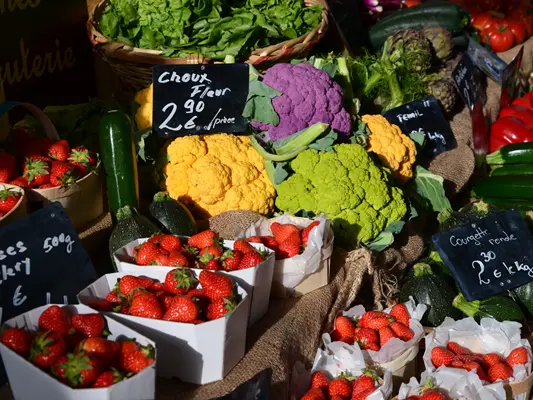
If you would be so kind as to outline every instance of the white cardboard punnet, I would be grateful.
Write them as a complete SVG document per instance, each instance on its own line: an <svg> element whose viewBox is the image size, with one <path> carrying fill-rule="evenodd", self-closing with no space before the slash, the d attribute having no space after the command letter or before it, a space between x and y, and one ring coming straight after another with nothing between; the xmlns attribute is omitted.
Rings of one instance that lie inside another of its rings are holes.
<svg viewBox="0 0 533 400"><path fill-rule="evenodd" d="M236 271L229 272L221 271L233 277L237 283L247 291L251 299L251 309L249 322L249 326L251 326L265 315L268 309L274 270L274 265L275 259L271 250L260 244L249 243L262 251L268 252L270 255L264 262L255 267ZM170 267L156 266L141 266L131 263L134 247L149 240L145 238L136 240L121 248L114 253L114 258L119 272L141 272L146 274L152 271L157 272L168 272ZM224 240L224 247L232 249L234 241ZM199 269L191 269L197 274L202 270ZM187 240L185 236L180 238Z"/></svg>
<svg viewBox="0 0 533 400"><path fill-rule="evenodd" d="M238 306L226 317L196 325L138 317L113 312L103 313L145 335L154 341L158 347L157 375L166 378L177 378L183 381L198 384L205 384L223 379L245 354L246 334L250 308L250 299L245 290L238 286L238 292L243 297ZM96 299L104 299L113 288L119 278L126 275L145 276L164 282L168 268L163 272L156 272L152 270L143 272L115 273L105 275L83 290L77 295L81 304L88 304Z"/></svg>
<svg viewBox="0 0 533 400"><path fill-rule="evenodd" d="M150 400L155 399L155 374L158 355L156 353L156 362L136 375L108 388L90 389L73 389L57 380L28 361L7 347L0 343L0 351L7 373L13 397L17 400L34 400L38 399L63 400ZM109 339L134 338L141 346L150 344L155 347L155 343L131 329L110 318L105 316L111 334ZM46 305L34 309L5 322L4 326L25 328L35 332L38 328L38 317L51 305ZM68 310L71 315L96 312L91 308L83 305L57 305Z"/></svg>

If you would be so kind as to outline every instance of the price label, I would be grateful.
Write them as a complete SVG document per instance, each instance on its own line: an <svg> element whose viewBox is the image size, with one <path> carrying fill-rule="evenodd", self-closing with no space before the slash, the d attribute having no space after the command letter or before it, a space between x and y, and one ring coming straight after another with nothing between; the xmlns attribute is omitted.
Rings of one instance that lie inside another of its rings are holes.
<svg viewBox="0 0 533 400"><path fill-rule="evenodd" d="M462 226L445 233L440 233L433 236L433 242L442 259L454 276L466 299L470 301L489 297L523 285L533 280L533 248L529 244L533 241L533 237L526 223L517 211L509 211L501 213L497 213L476 221L470 225Z"/></svg>
<svg viewBox="0 0 533 400"><path fill-rule="evenodd" d="M494 53L489 50L471 38L469 38L467 53L474 65L500 85L502 81L502 75L507 67L506 63Z"/></svg>
<svg viewBox="0 0 533 400"><path fill-rule="evenodd" d="M212 65L174 65L170 66L162 65L153 67L153 128L159 136L172 137L215 132L229 132L233 133L244 132L247 126L247 121L242 115L247 100L249 79L247 64L216 64Z"/></svg>
<svg viewBox="0 0 533 400"><path fill-rule="evenodd" d="M481 97L481 83L474 65L468 55L464 54L462 58L456 67L452 74L454 80L460 95L469 110L473 110L476 103Z"/></svg>
<svg viewBox="0 0 533 400"><path fill-rule="evenodd" d="M523 94L525 88L523 84L526 81L521 78L521 64L523 56L524 47L522 46L517 55L507 66L502 74L500 105L500 110L510 105L512 101Z"/></svg>

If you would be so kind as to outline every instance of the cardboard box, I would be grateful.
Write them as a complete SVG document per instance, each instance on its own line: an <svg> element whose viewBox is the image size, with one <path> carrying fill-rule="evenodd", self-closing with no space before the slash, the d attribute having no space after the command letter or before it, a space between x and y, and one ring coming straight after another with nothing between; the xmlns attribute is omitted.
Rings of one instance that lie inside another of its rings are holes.
<svg viewBox="0 0 533 400"><path fill-rule="evenodd" d="M73 389L57 380L7 347L0 343L0 351L8 376L13 396L16 400L34 400L38 399L63 400L148 400L155 399L155 379L156 363L130 378L120 382L108 388L90 389ZM37 331L38 319L42 312L51 305L46 305L34 309L19 316L5 322L4 327L11 327L26 328L32 331ZM131 329L110 318L105 315L111 335L109 339L116 339L122 337L134 338L142 345L152 344L155 348L155 343ZM81 313L95 313L92 308L82 305L58 305L65 308L73 315Z"/></svg>
<svg viewBox="0 0 533 400"><path fill-rule="evenodd" d="M242 295L242 300L235 310L223 318L196 325L138 317L111 312L105 313L110 317L130 327L152 339L157 345L158 350L157 375L166 378L177 378L183 381L198 384L204 384L223 379L245 354L246 334L250 308L250 298L244 289L239 286L238 293ZM87 304L96 299L104 299L114 286L119 278L126 275L145 276L164 282L166 272L147 271L143 272L115 273L105 275L79 293L78 298L82 304Z"/></svg>
<svg viewBox="0 0 533 400"><path fill-rule="evenodd" d="M249 324L251 326L265 315L268 309L274 270L274 255L273 251L260 244L251 243L254 247L271 254L264 262L255 267L236 271L228 272L222 271L230 276L241 286L247 291L250 297L251 305ZM150 273L150 271L167 273L170 267L150 266L140 266L131 262L134 247L149 240L147 239L140 239L132 242L115 252L114 255L115 262L119 272L135 272ZM233 241L224 240L223 244L227 248L233 249ZM200 273L201 269L192 269L196 274ZM187 237L181 237L182 240L187 240Z"/></svg>

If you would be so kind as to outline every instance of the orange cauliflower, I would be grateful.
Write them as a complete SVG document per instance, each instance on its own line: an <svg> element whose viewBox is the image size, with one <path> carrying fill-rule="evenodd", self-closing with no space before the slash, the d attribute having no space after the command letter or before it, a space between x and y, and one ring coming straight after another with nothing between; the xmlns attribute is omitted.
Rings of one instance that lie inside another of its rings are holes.
<svg viewBox="0 0 533 400"><path fill-rule="evenodd" d="M166 188L172 198L179 200L188 207L197 219L205 219L229 210L250 210L265 215L272 214L274 206L275 190L264 167L264 160L252 146L249 138L245 136L236 136L228 134L212 134L214 135L188 136L174 139L167 147L168 163L164 169L166 177Z"/></svg>

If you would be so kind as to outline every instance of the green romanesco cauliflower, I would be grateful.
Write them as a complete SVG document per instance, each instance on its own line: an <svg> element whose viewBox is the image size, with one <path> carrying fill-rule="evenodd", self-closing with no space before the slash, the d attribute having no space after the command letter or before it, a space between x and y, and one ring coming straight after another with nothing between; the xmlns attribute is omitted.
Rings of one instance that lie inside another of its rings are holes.
<svg viewBox="0 0 533 400"><path fill-rule="evenodd" d="M293 214L301 210L325 215L332 220L336 238L347 244L356 245L369 243L392 222L401 220L408 210L401 189L390 186L388 173L383 169L375 165L364 148L356 144L341 144L333 147L333 152L321 152L314 150L307 150L300 153L290 164L295 173L277 187L276 206L283 211Z"/></svg>

